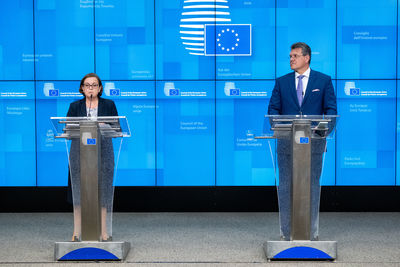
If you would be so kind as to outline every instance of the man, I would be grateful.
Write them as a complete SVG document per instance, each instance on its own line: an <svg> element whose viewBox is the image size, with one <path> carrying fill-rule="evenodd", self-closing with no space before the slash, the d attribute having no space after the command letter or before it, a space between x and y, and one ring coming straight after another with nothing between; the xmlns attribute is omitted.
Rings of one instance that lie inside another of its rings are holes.
<svg viewBox="0 0 400 267"><path fill-rule="evenodd" d="M319 72L310 69L311 53L310 47L306 43L299 42L291 45L290 60L290 67L294 71L277 79L273 90L268 109L268 115L337 115L337 109L336 98L332 82L330 77ZM291 159L290 140L278 139L277 151L278 155L279 177L278 195L280 214L281 240L290 240L290 221L291 212L290 208L291 198L292 168ZM313 139L311 143L312 147L311 165L311 240L318 240L318 222L320 190L319 179L321 174L322 166L323 152L325 151L326 143L324 139Z"/></svg>

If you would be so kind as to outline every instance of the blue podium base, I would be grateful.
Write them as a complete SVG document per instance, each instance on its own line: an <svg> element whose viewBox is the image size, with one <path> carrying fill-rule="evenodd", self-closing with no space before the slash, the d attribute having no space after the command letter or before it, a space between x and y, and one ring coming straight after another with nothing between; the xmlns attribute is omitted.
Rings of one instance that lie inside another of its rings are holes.
<svg viewBox="0 0 400 267"><path fill-rule="evenodd" d="M55 242L55 260L62 261L97 261L101 260L108 261L122 260L125 259L130 249L130 242L107 242L85 241L80 242Z"/></svg>
<svg viewBox="0 0 400 267"><path fill-rule="evenodd" d="M264 244L264 249L266 256L268 260L309 260L328 260L332 261L336 259L337 249L337 241L297 241L269 241Z"/></svg>

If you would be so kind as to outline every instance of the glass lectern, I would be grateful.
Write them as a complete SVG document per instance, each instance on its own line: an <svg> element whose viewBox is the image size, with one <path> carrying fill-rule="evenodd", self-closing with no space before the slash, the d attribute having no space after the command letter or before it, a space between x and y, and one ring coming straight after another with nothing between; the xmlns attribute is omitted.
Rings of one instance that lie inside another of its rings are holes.
<svg viewBox="0 0 400 267"><path fill-rule="evenodd" d="M320 180L326 148L327 140L335 128L338 116L318 115L270 115L265 117L264 135L254 138L261 139L277 139L276 153L279 172L279 179L276 178L279 205L280 241L269 241L263 245L268 259L272 260L303 259L321 259L334 260L336 256L336 241L318 241L319 222Z"/></svg>
<svg viewBox="0 0 400 267"><path fill-rule="evenodd" d="M55 259L60 260L122 260L130 249L130 242L112 242L112 214L114 186L120 152L123 138L130 137L130 130L126 117L121 116L107 117L50 117L55 130L56 138L65 138L69 165L69 176L71 181L74 210L74 237L76 242L57 242L55 248Z"/></svg>

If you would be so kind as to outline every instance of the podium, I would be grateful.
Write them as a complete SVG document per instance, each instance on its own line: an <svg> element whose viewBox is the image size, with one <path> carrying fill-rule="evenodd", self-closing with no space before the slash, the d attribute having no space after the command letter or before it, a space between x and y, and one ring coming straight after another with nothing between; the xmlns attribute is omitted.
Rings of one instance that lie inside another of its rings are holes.
<svg viewBox="0 0 400 267"><path fill-rule="evenodd" d="M114 188L113 183L116 171L123 138L130 137L130 131L126 116L110 116L106 117L50 117L55 130L55 138L65 138L69 164L69 174L71 182L74 211L74 226L81 231L74 242L55 242L55 260L121 260L125 258L130 248L130 242L118 242L112 241L112 212ZM107 240L103 240L103 236L107 236ZM115 157L113 151L117 152Z"/></svg>
<svg viewBox="0 0 400 267"><path fill-rule="evenodd" d="M279 180L277 180L279 204L279 211L281 235L281 241L269 241L264 244L264 250L268 260L336 260L337 241L319 241L318 233L319 221L319 200L320 188L319 181L324 159L323 154L326 150L326 140L334 129L338 116L317 115L270 115L265 117L264 135L254 138L259 139L277 139L277 150L279 170Z"/></svg>

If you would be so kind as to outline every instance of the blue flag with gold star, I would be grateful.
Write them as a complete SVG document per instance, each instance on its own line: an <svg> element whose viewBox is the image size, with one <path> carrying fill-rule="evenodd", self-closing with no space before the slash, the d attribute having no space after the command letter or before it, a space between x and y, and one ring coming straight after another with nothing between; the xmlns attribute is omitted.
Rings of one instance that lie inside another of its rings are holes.
<svg viewBox="0 0 400 267"><path fill-rule="evenodd" d="M251 54L251 24L206 24L204 36L205 36L205 56L211 56L215 55L250 56Z"/></svg>

